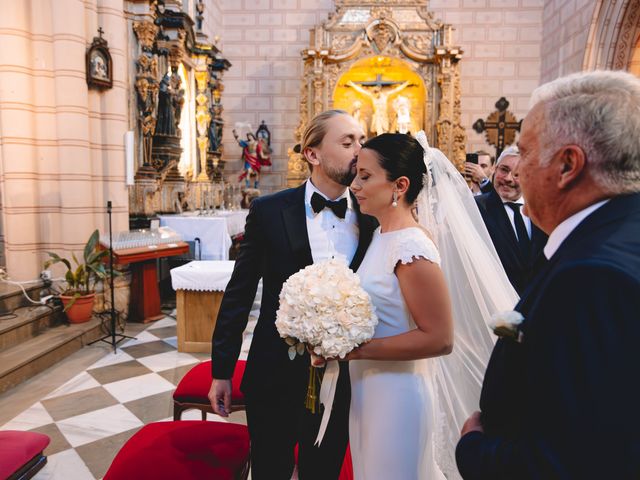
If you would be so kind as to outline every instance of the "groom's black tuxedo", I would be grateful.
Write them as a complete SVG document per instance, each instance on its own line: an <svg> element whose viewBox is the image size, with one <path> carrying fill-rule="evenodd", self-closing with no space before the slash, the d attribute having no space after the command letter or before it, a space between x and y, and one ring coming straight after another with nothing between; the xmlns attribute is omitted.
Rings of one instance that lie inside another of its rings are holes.
<svg viewBox="0 0 640 480"><path fill-rule="evenodd" d="M230 379L241 348L242 337L256 292L259 279L263 279L262 299L259 318L254 331L246 368L241 387L247 398L247 414L252 442L252 479L279 480L293 464L293 444L300 443L299 460L301 478L336 478L344 456L348 435L348 407L350 395L347 364L342 365L339 386L330 423L320 449L311 446L317 432L321 415L308 415L303 409L309 374L309 355L297 356L293 361L288 358L288 347L275 328L276 312L279 306L279 296L283 283L293 274L314 262L308 236L305 212L305 184L297 188L286 190L254 200L247 218L244 237L232 276L225 291L212 340L212 373L214 378ZM358 246L350 267L356 270L363 258L377 223L372 217L361 215L352 196L358 217L359 233Z"/></svg>
<svg viewBox="0 0 640 480"><path fill-rule="evenodd" d="M475 197L476 202L503 266L511 283L520 296L523 292L529 279L533 261L538 257L547 240L547 235L532 223L531 228L531 252L528 258L524 258L518 247L516 234L507 214L501 198L494 189L489 192Z"/></svg>
<svg viewBox="0 0 640 480"><path fill-rule="evenodd" d="M528 287L515 309L524 315L522 343L504 339L497 342L486 372L480 403L484 433L472 432L462 438L456 451L459 470L465 479L640 479L640 346L640 193L614 198L587 217L566 239Z"/></svg>

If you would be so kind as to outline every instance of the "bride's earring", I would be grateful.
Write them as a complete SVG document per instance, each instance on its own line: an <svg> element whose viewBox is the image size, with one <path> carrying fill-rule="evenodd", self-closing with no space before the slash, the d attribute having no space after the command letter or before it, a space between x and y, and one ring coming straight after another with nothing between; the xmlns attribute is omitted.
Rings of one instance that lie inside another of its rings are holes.
<svg viewBox="0 0 640 480"><path fill-rule="evenodd" d="M393 191L393 196L392 207L397 207L398 205L398 195L397 191Z"/></svg>

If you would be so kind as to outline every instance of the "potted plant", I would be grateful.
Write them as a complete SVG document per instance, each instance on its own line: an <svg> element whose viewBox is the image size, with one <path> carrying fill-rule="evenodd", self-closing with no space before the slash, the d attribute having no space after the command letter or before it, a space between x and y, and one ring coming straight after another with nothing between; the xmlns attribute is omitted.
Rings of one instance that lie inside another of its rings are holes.
<svg viewBox="0 0 640 480"><path fill-rule="evenodd" d="M86 322L91 318L95 294L94 288L96 281L107 278L109 273L103 260L110 252L106 249L98 249L99 233L97 228L91 235L84 248L83 257L83 262L78 261L77 257L72 252L72 257L75 267L73 267L70 261L52 252L46 252L51 258L44 263L45 270L55 263L62 263L68 268L65 276L66 288L59 296L64 306L64 311L71 323L81 323Z"/></svg>

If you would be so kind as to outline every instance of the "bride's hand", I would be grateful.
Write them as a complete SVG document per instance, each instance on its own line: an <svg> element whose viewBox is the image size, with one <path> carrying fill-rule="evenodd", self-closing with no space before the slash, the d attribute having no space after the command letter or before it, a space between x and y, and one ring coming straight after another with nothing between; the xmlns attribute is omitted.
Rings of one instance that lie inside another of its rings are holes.
<svg viewBox="0 0 640 480"><path fill-rule="evenodd" d="M312 348L308 345L306 345L306 348L311 358L311 365L314 367L323 367L325 366L328 359L314 353Z"/></svg>
<svg viewBox="0 0 640 480"><path fill-rule="evenodd" d="M363 347L367 344L363 344L358 347L357 347L349 353L346 356L342 361L347 361L363 359L362 351Z"/></svg>

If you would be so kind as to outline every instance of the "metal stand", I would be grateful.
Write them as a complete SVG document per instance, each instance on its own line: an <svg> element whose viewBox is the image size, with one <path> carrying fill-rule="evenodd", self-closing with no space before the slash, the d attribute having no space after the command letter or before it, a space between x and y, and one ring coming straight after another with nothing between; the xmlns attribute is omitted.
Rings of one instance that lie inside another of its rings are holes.
<svg viewBox="0 0 640 480"><path fill-rule="evenodd" d="M116 318L118 313L115 308L114 278L113 261L112 219L112 204L110 200L107 203L108 222L109 228L109 240L110 276L109 274L111 304L110 313L110 333L101 338L89 343L89 345L101 341L110 344L114 350L114 355L116 352L118 343L126 338L129 339L134 339L136 338L122 334L116 333ZM117 341L115 337L119 337Z"/></svg>

